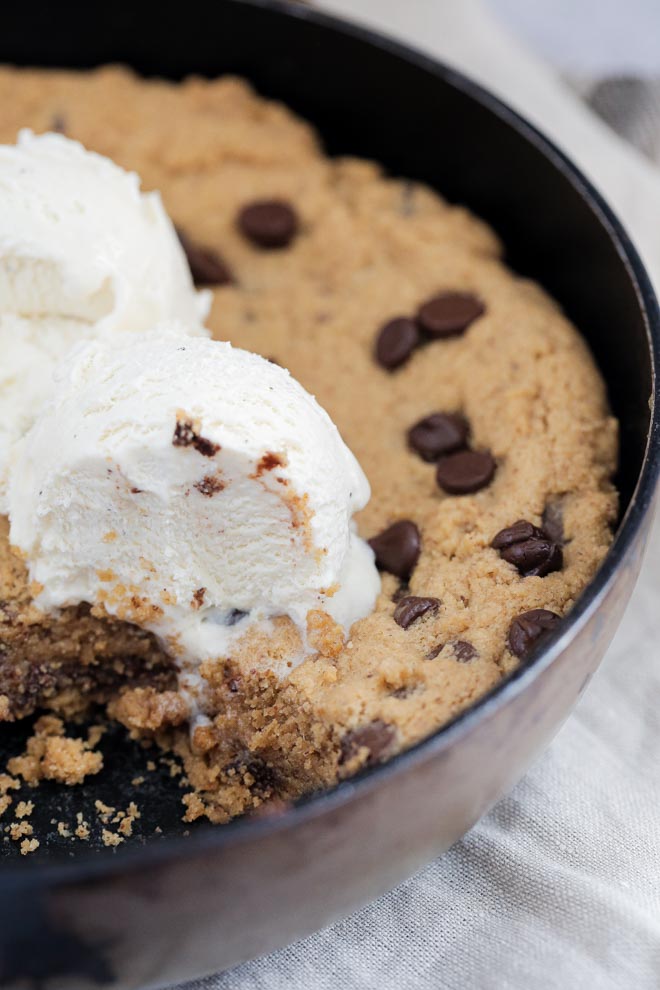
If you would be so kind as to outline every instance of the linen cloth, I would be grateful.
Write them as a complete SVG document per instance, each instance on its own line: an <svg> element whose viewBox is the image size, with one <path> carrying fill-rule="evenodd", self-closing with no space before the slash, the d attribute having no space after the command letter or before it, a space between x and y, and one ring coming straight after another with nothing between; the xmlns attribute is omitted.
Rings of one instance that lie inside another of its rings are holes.
<svg viewBox="0 0 660 990"><path fill-rule="evenodd" d="M549 749L511 794L442 857L402 885L344 921L284 949L220 975L188 984L185 990L441 990L656 990L660 985L660 524L655 527L638 587L606 659L575 712ZM504 31L478 0L326 0L325 7L380 28L463 69L526 114L578 162L626 223L655 278L660 285L660 171L615 134L586 106L590 104L648 155L660 157L660 84L645 80L580 80L571 88Z"/></svg>

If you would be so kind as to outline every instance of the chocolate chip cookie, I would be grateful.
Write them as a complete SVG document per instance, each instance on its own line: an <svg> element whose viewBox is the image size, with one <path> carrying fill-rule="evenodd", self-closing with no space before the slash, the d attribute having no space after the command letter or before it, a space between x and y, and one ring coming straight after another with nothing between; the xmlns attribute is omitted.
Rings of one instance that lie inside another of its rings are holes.
<svg viewBox="0 0 660 990"><path fill-rule="evenodd" d="M611 541L618 503L612 480L617 458L617 424L609 412L604 384L581 335L543 290L507 269L497 236L477 218L422 184L387 175L375 162L325 156L315 131L282 106L259 97L240 79L146 81L119 67L85 73L0 70L0 142L14 142L19 128L58 129L141 175L144 187L159 189L180 233L195 281L215 292L210 324L216 337L254 351L287 368L327 409L371 480L372 500L359 518L360 533L371 541L382 576L382 591L372 614L354 625L346 642L319 618L307 631L315 652L283 678L263 668L273 644L255 632L232 655L204 663L209 721L189 734L168 657L148 634L83 606L46 617L34 606L24 567L9 549L5 527L0 530L0 718L15 719L40 706L68 713L94 699L106 702L111 716L183 756L190 785L185 815L221 822L275 800L289 800L384 760L439 728L497 684L555 630L596 571ZM283 619L277 641L282 661L298 647Z"/></svg>

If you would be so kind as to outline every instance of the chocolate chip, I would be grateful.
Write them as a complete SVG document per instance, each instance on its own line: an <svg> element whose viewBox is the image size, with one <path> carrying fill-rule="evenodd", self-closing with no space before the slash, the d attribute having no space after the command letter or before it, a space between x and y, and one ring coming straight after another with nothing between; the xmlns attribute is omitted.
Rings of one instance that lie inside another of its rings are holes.
<svg viewBox="0 0 660 990"><path fill-rule="evenodd" d="M176 227L176 232L187 259L194 285L221 285L230 284L235 281L232 271L217 251L194 242L181 228Z"/></svg>
<svg viewBox="0 0 660 990"><path fill-rule="evenodd" d="M389 321L383 326L378 335L375 347L375 358L380 365L388 370L394 370L406 362L415 348L420 342L420 335L417 326L413 320L405 317L399 317Z"/></svg>
<svg viewBox="0 0 660 990"><path fill-rule="evenodd" d="M277 771L260 757L247 752L245 756L237 757L225 767L225 771L231 777L237 775L246 786L253 790L263 793L271 793L277 787L278 781Z"/></svg>
<svg viewBox="0 0 660 990"><path fill-rule="evenodd" d="M455 453L441 459L437 465L436 478L438 485L449 494L458 495L474 493L487 486L493 478L497 464L489 451L472 451L468 450Z"/></svg>
<svg viewBox="0 0 660 990"><path fill-rule="evenodd" d="M403 598L409 595L410 590L408 583L401 583L392 596L391 600L395 603L399 602Z"/></svg>
<svg viewBox="0 0 660 990"><path fill-rule="evenodd" d="M239 213L237 220L238 227L243 235L254 244L260 247L269 249L287 247L298 231L298 218L295 210L289 203L279 200L264 200L254 202L243 207Z"/></svg>
<svg viewBox="0 0 660 990"><path fill-rule="evenodd" d="M469 425L465 417L459 413L447 413L437 412L422 419L408 430L408 445L427 462L432 462L465 446L467 441L469 430Z"/></svg>
<svg viewBox="0 0 660 990"><path fill-rule="evenodd" d="M445 645L444 643L438 644L425 654L425 659L430 660L437 658L437 657L443 649Z"/></svg>
<svg viewBox="0 0 660 990"><path fill-rule="evenodd" d="M561 569L563 562L563 554L560 546L549 538L545 531L524 520L520 520L509 527L502 530L494 537L491 546L500 551L500 556L506 561L516 567L522 576L545 576L550 573Z"/></svg>
<svg viewBox="0 0 660 990"><path fill-rule="evenodd" d="M366 748L369 752L366 762L367 767L382 760L390 748L395 736L395 730L393 726L379 719L363 726L346 732L342 739L339 763L342 764L357 756L362 748Z"/></svg>
<svg viewBox="0 0 660 990"><path fill-rule="evenodd" d="M516 543L530 539L538 532L536 527L532 524L524 520L519 520L511 526L503 529L496 534L491 543L491 547L498 550L506 548Z"/></svg>
<svg viewBox="0 0 660 990"><path fill-rule="evenodd" d="M563 562L562 550L558 545L546 539L534 537L528 540L515 544L501 551L502 558L517 568L520 574L524 576L538 576L543 577L550 573L561 569Z"/></svg>
<svg viewBox="0 0 660 990"><path fill-rule="evenodd" d="M194 442L195 449L203 456L212 457L217 453L220 448L220 445L213 442L204 437L200 436Z"/></svg>
<svg viewBox="0 0 660 990"><path fill-rule="evenodd" d="M417 315L417 322L422 332L433 339L444 338L462 334L473 321L483 314L485 308L482 302L475 296L469 293L453 292L444 292L430 299L419 308Z"/></svg>
<svg viewBox="0 0 660 990"><path fill-rule="evenodd" d="M199 434L196 429L194 420L187 418L177 418L172 443L175 446L179 446L183 447L192 446L202 455L208 457L212 457L221 449L219 444L213 442Z"/></svg>
<svg viewBox="0 0 660 990"><path fill-rule="evenodd" d="M235 625L243 619L248 613L239 609L233 608L228 611L225 617L224 625L231 626Z"/></svg>
<svg viewBox="0 0 660 990"><path fill-rule="evenodd" d="M545 534L554 542L560 545L565 544L563 518L563 502L561 498L556 498L547 503L543 512L542 519L542 528Z"/></svg>
<svg viewBox="0 0 660 990"><path fill-rule="evenodd" d="M436 598L413 596L407 596L399 601L396 607L393 615L395 622L405 629L428 612L437 612L441 602Z"/></svg>
<svg viewBox="0 0 660 990"><path fill-rule="evenodd" d="M474 646L473 644L467 641L458 640L451 643L456 661L462 663L467 663L479 656L478 650Z"/></svg>
<svg viewBox="0 0 660 990"><path fill-rule="evenodd" d="M65 116L60 112L53 114L51 119L50 130L57 133L66 134L67 129Z"/></svg>
<svg viewBox="0 0 660 990"><path fill-rule="evenodd" d="M534 609L518 615L511 623L508 636L508 644L512 653L521 659L526 658L534 647L551 631L556 628L561 619L556 613L546 609Z"/></svg>
<svg viewBox="0 0 660 990"><path fill-rule="evenodd" d="M415 567L418 560L421 548L421 540L419 531L415 523L409 520L400 520L389 527L368 541L376 557L376 563L379 568L395 575L403 581L407 581Z"/></svg>

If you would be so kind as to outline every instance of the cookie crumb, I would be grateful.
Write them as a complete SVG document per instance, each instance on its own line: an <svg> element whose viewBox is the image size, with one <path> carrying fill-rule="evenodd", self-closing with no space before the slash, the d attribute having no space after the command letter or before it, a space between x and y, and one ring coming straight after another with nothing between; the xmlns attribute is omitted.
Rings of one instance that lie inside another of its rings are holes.
<svg viewBox="0 0 660 990"><path fill-rule="evenodd" d="M16 841L25 836L31 836L33 833L33 827L29 822L23 821L14 821L9 827L9 835L12 840Z"/></svg>
<svg viewBox="0 0 660 990"><path fill-rule="evenodd" d="M20 782L14 778L7 774L0 774L0 795L5 795L10 790L14 790L20 788Z"/></svg>
<svg viewBox="0 0 660 990"><path fill-rule="evenodd" d="M134 822L142 816L134 802L131 802L128 807L121 822L120 821L118 832L124 837L129 837L132 835Z"/></svg>
<svg viewBox="0 0 660 990"><path fill-rule="evenodd" d="M121 812L117 813L117 809L113 806L106 805L102 800L96 800L94 805L97 816L103 825L107 825L114 821L119 820L118 813L121 818Z"/></svg>
<svg viewBox="0 0 660 990"><path fill-rule="evenodd" d="M76 816L77 826L75 830L75 834L77 838L83 841L87 841L90 836L90 828L88 823L84 818L82 812L78 812Z"/></svg>
<svg viewBox="0 0 660 990"><path fill-rule="evenodd" d="M106 847L115 847L122 843L125 840L119 834L111 832L110 830L104 828L102 831L102 841Z"/></svg>
<svg viewBox="0 0 660 990"><path fill-rule="evenodd" d="M63 721L55 716L43 716L34 724L34 734L28 739L25 752L9 760L7 766L11 774L22 777L26 783L35 785L42 779L55 781L71 786L82 783L86 777L97 773L103 768L103 755L92 749L89 740L66 736ZM97 734L90 731L90 738L98 741Z"/></svg>

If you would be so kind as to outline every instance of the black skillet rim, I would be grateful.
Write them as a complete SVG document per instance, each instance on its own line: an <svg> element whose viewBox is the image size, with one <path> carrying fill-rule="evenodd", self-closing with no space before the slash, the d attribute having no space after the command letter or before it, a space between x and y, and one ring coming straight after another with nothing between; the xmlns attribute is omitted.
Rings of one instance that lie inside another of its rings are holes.
<svg viewBox="0 0 660 990"><path fill-rule="evenodd" d="M205 851L258 840L264 835L282 831L329 812L377 786L383 779L405 772L408 767L439 754L467 734L478 720L486 718L523 690L544 670L550 666L599 606L651 506L660 471L660 383L657 372L660 365L660 309L650 278L624 227L598 191L566 155L540 131L506 103L458 71L408 45L361 25L285 0L227 0L312 22L327 31L346 34L386 51L440 78L497 116L503 124L516 130L564 175L605 228L631 280L646 327L652 374L651 420L641 472L625 514L605 560L556 634L530 662L520 667L467 710L429 736L384 764L376 765L326 791L306 796L282 815L259 819L239 819L222 826L203 825L194 834L169 838L153 844L79 854L74 861L30 862L0 868L0 878L6 888L70 883L157 865L162 862L199 855Z"/></svg>

